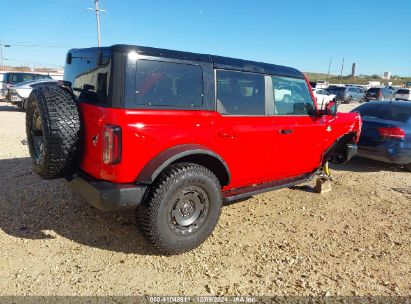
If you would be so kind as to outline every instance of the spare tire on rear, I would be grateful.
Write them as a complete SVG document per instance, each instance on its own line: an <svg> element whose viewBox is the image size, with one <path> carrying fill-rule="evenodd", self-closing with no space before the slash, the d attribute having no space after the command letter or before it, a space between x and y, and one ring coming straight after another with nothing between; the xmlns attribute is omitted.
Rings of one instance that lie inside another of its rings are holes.
<svg viewBox="0 0 411 304"><path fill-rule="evenodd" d="M27 101L26 108L26 131L29 150L35 172L45 179L52 179L71 176L76 170L78 158L80 137L80 114L76 102L71 94L66 89L59 87L39 87L33 89Z"/></svg>

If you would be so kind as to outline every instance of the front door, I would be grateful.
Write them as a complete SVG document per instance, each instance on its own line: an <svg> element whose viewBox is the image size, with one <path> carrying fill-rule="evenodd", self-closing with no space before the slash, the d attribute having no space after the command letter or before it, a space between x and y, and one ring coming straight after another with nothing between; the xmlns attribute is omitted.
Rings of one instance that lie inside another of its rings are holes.
<svg viewBox="0 0 411 304"><path fill-rule="evenodd" d="M290 98L286 100L275 99L274 104L273 134L275 135L272 157L274 159L273 164L273 172L277 178L288 178L311 172L317 168L321 163L321 158L324 147L324 138L328 127L323 116L313 115L315 111L314 103L305 80L295 78L272 76L272 83L274 91L274 96L278 96L275 92L277 90L288 90L290 93Z"/></svg>

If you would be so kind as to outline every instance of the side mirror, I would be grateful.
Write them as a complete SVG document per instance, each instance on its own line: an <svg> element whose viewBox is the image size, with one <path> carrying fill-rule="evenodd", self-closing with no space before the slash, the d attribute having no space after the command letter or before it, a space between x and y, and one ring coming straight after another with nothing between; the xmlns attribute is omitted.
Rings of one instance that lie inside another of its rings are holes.
<svg viewBox="0 0 411 304"><path fill-rule="evenodd" d="M338 105L337 104L335 101L329 101L326 105L324 110L324 114L327 115L329 115L336 116L337 112Z"/></svg>

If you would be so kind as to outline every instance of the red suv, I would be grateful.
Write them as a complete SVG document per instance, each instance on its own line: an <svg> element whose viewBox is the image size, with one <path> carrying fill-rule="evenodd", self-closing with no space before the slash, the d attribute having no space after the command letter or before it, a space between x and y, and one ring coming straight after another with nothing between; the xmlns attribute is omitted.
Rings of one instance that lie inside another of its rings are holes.
<svg viewBox="0 0 411 304"><path fill-rule="evenodd" d="M307 79L300 71L288 67L216 56L126 45L115 45L110 47L70 50L66 57L65 80L57 87L43 87L34 89L27 104L27 137L35 171L46 179L65 177L75 192L79 192L92 205L103 210L114 210L136 208L137 226L152 244L162 253L173 254L195 248L210 235L217 223L223 201L232 201L263 192L304 182L321 171L327 160L340 163L348 160L355 154L362 121L357 113L336 113L336 105L330 102L324 110L318 109Z"/></svg>

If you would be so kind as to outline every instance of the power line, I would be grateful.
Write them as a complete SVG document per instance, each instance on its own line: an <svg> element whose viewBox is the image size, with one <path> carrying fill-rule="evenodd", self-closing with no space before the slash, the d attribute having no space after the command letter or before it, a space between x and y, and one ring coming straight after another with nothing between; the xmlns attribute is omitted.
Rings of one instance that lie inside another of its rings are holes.
<svg viewBox="0 0 411 304"><path fill-rule="evenodd" d="M14 61L22 63L28 63L37 64L45 66L51 66L55 67L62 68L62 65L49 64L49 63L40 62L28 60L19 59L15 58L4 58L4 60L10 61Z"/></svg>
<svg viewBox="0 0 411 304"><path fill-rule="evenodd" d="M78 18L81 17L81 13L79 13L79 9L81 8L82 4L81 2L78 2L76 6L71 6L71 10L62 18L61 17L59 22L53 26L54 25L51 25L48 31L41 33L34 38L33 41L40 42L44 42L44 41L49 39L49 37L53 36L53 39L57 36L63 31L64 32L68 30L69 30L70 26L77 23L78 22Z"/></svg>
<svg viewBox="0 0 411 304"><path fill-rule="evenodd" d="M44 44L50 45L56 45L69 46L70 44L54 42L48 43L35 42L31 42L25 41L26 42L16 41L11 41L7 40L6 42L5 40L5 44L10 44L14 45L19 44L38 44L40 45Z"/></svg>
<svg viewBox="0 0 411 304"><path fill-rule="evenodd" d="M71 45L62 45L44 44L8 44L12 47L39 47L56 48L66 48Z"/></svg>
<svg viewBox="0 0 411 304"><path fill-rule="evenodd" d="M89 15L87 15L75 26L74 26L70 32L64 33L66 34L60 37L60 41L65 41L74 37L76 37L80 35L80 34L84 34L85 32L83 29L89 26L89 24L91 24L93 20L91 19ZM76 47L80 47L78 44L74 46Z"/></svg>

